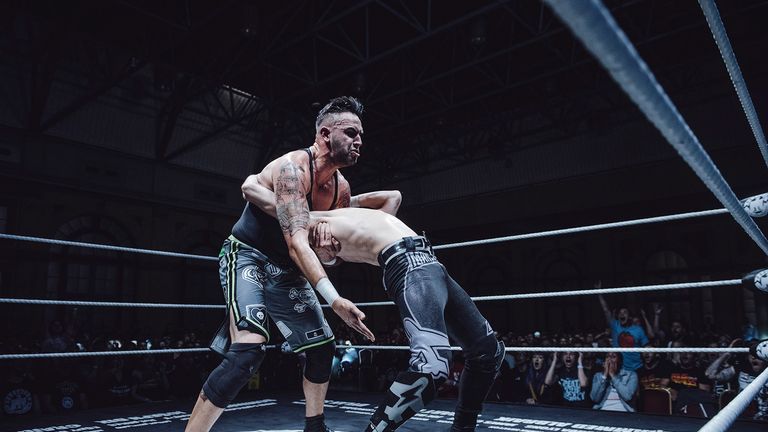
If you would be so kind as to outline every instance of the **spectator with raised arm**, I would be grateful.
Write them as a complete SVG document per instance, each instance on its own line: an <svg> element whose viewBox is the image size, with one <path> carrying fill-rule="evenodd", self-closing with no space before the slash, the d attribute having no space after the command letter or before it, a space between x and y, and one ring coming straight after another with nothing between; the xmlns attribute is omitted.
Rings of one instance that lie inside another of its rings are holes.
<svg viewBox="0 0 768 432"><path fill-rule="evenodd" d="M525 400L526 404L533 405L546 402L550 399L545 381L547 370L545 366L546 362L544 354L539 352L532 354L530 365L527 370L525 381L525 385L528 395Z"/></svg>
<svg viewBox="0 0 768 432"><path fill-rule="evenodd" d="M743 391L754 379L768 367L766 362L750 354L744 359L735 358L730 366L721 369L720 366L731 357L731 353L723 353L720 357L713 362L706 370L706 376L710 379L717 381L729 381L735 378L737 380L739 392ZM756 420L768 420L768 383L761 388L756 398L757 404L757 410L753 417ZM730 344L735 347L741 339L736 339Z"/></svg>
<svg viewBox="0 0 768 432"><path fill-rule="evenodd" d="M654 312L653 319L653 323L650 322L643 308L641 311L642 319L647 336L653 343L654 346L659 346L660 342L663 338L664 333L660 328L660 316L663 308L659 303L654 303L653 306Z"/></svg>
<svg viewBox="0 0 768 432"><path fill-rule="evenodd" d="M633 323L630 317L629 309L625 307L620 307L615 318L603 296L599 295L598 297L605 316L606 321L611 331L612 347L642 347L647 345L649 341L645 333L641 327ZM636 371L642 364L639 353L625 353L623 359L623 368L633 371ZM599 281L596 287L600 288L601 284Z"/></svg>
<svg viewBox="0 0 768 432"><path fill-rule="evenodd" d="M545 384L550 387L556 386L553 392L557 394L559 400L561 400L563 405L573 407L583 407L587 405L586 392L588 388L589 382L582 363L583 359L583 353L578 353L570 351L564 353L562 357L562 366L556 369L557 359L557 353L554 353L551 365L545 379Z"/></svg>

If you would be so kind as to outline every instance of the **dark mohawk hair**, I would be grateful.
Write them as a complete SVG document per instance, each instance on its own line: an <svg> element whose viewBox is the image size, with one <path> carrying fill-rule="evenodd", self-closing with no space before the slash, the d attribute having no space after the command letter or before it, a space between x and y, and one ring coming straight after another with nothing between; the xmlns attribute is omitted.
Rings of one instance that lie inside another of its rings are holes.
<svg viewBox="0 0 768 432"><path fill-rule="evenodd" d="M361 117L364 110L364 107L361 101L354 97L348 96L342 96L331 99L319 112L316 118L316 128L318 128L329 115L348 112Z"/></svg>

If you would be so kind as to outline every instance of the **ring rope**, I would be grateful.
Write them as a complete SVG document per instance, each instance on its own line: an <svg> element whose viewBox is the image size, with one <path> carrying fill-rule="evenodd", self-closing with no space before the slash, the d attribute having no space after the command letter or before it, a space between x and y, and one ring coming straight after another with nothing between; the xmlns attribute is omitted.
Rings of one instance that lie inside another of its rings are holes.
<svg viewBox="0 0 768 432"><path fill-rule="evenodd" d="M675 353L691 352L702 353L742 353L749 352L749 348L712 348L706 347L698 348L688 347L666 348L649 348L593 347L507 347L506 352L592 352L596 353L615 352L642 352ZM185 348L183 349L146 350L139 350L79 352L49 353L0 354L0 360L60 358L132 355L182 353L193 353L210 352L210 348ZM409 346L350 345L336 345L337 349L353 348L358 349L387 350L410 350ZM460 351L461 347L449 347L453 351ZM277 345L269 345L265 348L272 349L277 348Z"/></svg>
<svg viewBox="0 0 768 432"><path fill-rule="evenodd" d="M493 238L438 245L432 248L436 250L478 245L482 245L503 242L552 236L614 228L653 223L716 215L728 213L727 209L717 209L668 215L623 221L590 225L546 231Z"/></svg>
<svg viewBox="0 0 768 432"><path fill-rule="evenodd" d="M0 298L0 303L13 304L57 305L78 306L111 307L125 307L148 308L177 308L200 309L224 309L226 306L222 304L185 304L163 303L142 303L120 302L94 301L51 300L45 299Z"/></svg>
<svg viewBox="0 0 768 432"><path fill-rule="evenodd" d="M8 354L0 354L0 360L30 359L53 358L66 358L83 357L106 356L134 355L151 354L186 353L192 353L210 351L210 348L183 348L181 349L153 350L95 351L91 352L87 351L77 352L49 353Z"/></svg>
<svg viewBox="0 0 768 432"><path fill-rule="evenodd" d="M434 250L495 243L568 234L654 223L717 215L729 213L727 208L698 211L606 223L516 235L447 244L433 246ZM214 257L145 249L124 247L111 245L50 239L38 237L15 235L0 233L0 239L4 239L62 245L137 253L146 253L155 255L214 261L218 261L218 257ZM747 198L741 203L751 217L761 217L768 214L768 192Z"/></svg>
<svg viewBox="0 0 768 432"><path fill-rule="evenodd" d="M70 241L27 236L15 235L0 233L0 239L5 239L52 244L66 246L71 246L134 253L142 253L152 255L194 259L214 261L218 261L217 257L181 253L155 250L108 245L93 243Z"/></svg>
<svg viewBox="0 0 768 432"><path fill-rule="evenodd" d="M717 7L714 0L699 0L699 4L703 11L707 22L726 66L729 75L754 136L766 164L768 166L768 145L755 108L726 31Z"/></svg>
<svg viewBox="0 0 768 432"><path fill-rule="evenodd" d="M720 432L728 429L747 407L760 391L763 386L768 382L768 369L766 369L741 391L738 394L734 399L699 430L699 432Z"/></svg>
<svg viewBox="0 0 768 432"><path fill-rule="evenodd" d="M518 299L547 298L569 296L576 296L600 294L609 294L650 291L683 289L741 285L743 281L740 279L696 282L665 284L633 286L626 287L606 288L600 288L581 290L557 291L553 292L531 293L503 295L497 295L473 297L473 301L507 300Z"/></svg>
<svg viewBox="0 0 768 432"><path fill-rule="evenodd" d="M682 289L740 285L744 282L740 279L725 280L698 282L666 284L636 286L624 287L561 291L500 295L482 296L470 297L474 301L508 300L519 299L548 298L555 297L603 294L610 294L649 291ZM357 307L372 306L395 305L393 301L381 301L379 302L365 302L355 303ZM322 307L330 307L327 305L322 305Z"/></svg>
<svg viewBox="0 0 768 432"><path fill-rule="evenodd" d="M730 279L726 280L650 285L590 289L502 295L480 296L470 297L474 301L488 301L543 298L605 294L683 289L741 285L744 282L740 279ZM212 304L185 304L163 303L137 303L121 302L85 301L9 298L0 298L0 303L13 304L56 305L107 307L169 308L210 309L224 309L226 305ZM378 302L363 302L355 303L357 307L394 305L393 301L382 301ZM326 308L331 306L325 304L321 306Z"/></svg>
<svg viewBox="0 0 768 432"><path fill-rule="evenodd" d="M753 220L744 209L736 196L677 109L624 33L605 7L597 0L575 2L570 0L544 0L602 65L630 98L676 150L746 232L768 256L768 240Z"/></svg>
<svg viewBox="0 0 768 432"><path fill-rule="evenodd" d="M656 353L685 353L689 352L698 353L749 353L749 348L740 347L736 348L685 347L667 347L663 348L643 347L529 347L511 346L504 349L508 352L546 352L550 353L559 352L581 352L604 353L612 352L633 353L651 352ZM402 345L394 346L362 345L337 345L337 348L373 349L384 350L410 350L409 346ZM460 347L452 346L448 348L452 351L458 351L462 350Z"/></svg>

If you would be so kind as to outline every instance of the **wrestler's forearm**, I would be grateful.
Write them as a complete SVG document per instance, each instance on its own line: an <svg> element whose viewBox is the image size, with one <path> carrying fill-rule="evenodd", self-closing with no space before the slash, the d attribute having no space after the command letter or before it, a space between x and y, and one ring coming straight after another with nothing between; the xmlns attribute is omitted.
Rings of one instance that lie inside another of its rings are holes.
<svg viewBox="0 0 768 432"><path fill-rule="evenodd" d="M314 288L320 279L328 277L319 259L308 243L307 234L305 230L298 231L290 238L285 238L288 245L289 254L292 260L307 279Z"/></svg>
<svg viewBox="0 0 768 432"><path fill-rule="evenodd" d="M392 190L388 191L376 191L353 196L350 201L350 207L358 207L375 209L383 211L393 215L397 213L401 204L402 198L400 191L396 190Z"/></svg>

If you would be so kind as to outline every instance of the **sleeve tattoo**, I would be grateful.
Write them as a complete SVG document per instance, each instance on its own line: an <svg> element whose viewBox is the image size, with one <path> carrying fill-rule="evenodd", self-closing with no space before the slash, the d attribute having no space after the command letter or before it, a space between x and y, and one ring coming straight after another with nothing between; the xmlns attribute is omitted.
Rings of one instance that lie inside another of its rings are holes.
<svg viewBox="0 0 768 432"><path fill-rule="evenodd" d="M305 193L306 187L303 174L303 170L292 162L288 161L282 165L275 183L276 209L277 218L284 233L287 235L293 236L297 231L307 228L309 220L309 210L307 205Z"/></svg>

